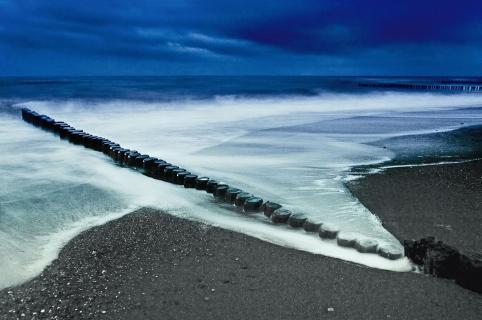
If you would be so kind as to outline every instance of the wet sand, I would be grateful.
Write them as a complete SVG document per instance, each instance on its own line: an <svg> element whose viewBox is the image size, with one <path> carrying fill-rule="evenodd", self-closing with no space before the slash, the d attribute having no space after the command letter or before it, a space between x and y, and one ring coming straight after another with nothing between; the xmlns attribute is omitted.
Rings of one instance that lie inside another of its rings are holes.
<svg viewBox="0 0 482 320"><path fill-rule="evenodd" d="M241 234L174 217L152 209L142 209L122 218L84 232L68 243L62 250L58 258L39 276L20 286L0 291L0 319L318 319L479 319L482 312L482 296L458 286L451 281L413 273L398 273L372 269L339 260L281 247Z"/></svg>
<svg viewBox="0 0 482 320"><path fill-rule="evenodd" d="M351 191L369 210L380 218L386 228L400 240L409 239L419 239L426 236L433 236L463 251L469 251L482 252L482 160L464 163L429 166L419 166L388 169L382 173L369 175L361 179L350 182L348 186Z"/></svg>

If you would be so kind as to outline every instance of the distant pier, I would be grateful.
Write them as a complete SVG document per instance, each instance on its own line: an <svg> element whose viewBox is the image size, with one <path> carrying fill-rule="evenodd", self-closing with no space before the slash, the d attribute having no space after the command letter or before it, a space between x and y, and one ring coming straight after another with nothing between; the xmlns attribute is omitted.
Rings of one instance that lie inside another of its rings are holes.
<svg viewBox="0 0 482 320"><path fill-rule="evenodd" d="M451 91L478 93L482 92L482 83L480 82L448 84L447 83L435 84L413 83L391 82L359 82L358 85L359 87L380 88L418 90L446 91L453 92Z"/></svg>

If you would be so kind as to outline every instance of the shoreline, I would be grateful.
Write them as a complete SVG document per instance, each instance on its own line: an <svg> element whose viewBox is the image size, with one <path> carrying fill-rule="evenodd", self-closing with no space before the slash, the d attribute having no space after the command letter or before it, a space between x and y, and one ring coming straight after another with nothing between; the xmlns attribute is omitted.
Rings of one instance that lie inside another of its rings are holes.
<svg viewBox="0 0 482 320"><path fill-rule="evenodd" d="M428 166L420 166L416 164L410 166L385 168L381 172L364 175L358 179L346 182L348 189L356 197L374 214L380 218L384 227L402 242L411 239L418 239L428 236L434 236L445 243L452 245L464 251L480 251L480 245L482 238L482 226L478 213L482 208L482 159L457 163Z"/></svg>
<svg viewBox="0 0 482 320"><path fill-rule="evenodd" d="M316 319L325 315L336 319L359 318L419 318L430 319L477 318L482 311L481 295L457 286L454 281L436 278L411 272L398 273L368 268L345 261L279 246L243 234L172 216L153 209L143 208L120 218L84 231L69 241L60 251L59 256L36 277L21 285L0 290L0 319L13 319L25 317L34 319L83 318L131 319L135 318L156 319L161 313L168 318L254 318L291 319L294 314L301 318ZM421 238L432 235L465 251L479 250L481 227L480 220L474 213L480 212L482 196L482 160L424 167L417 164L391 168L345 183L352 194L375 215L379 217L384 227L400 240Z"/></svg>
<svg viewBox="0 0 482 320"><path fill-rule="evenodd" d="M286 319L298 318L317 319L325 317L336 319L362 318L369 319L391 318L396 319L420 318L431 319L477 318L482 311L482 300L480 295L460 287L451 281L437 279L413 272L399 273L369 268L344 261L278 246L238 233L179 218L151 209L145 208L83 232L69 242L61 251L58 258L37 277L21 285L0 291L0 313L3 319L29 318L34 319L64 319L69 317L80 319L157 319L160 313L167 319L223 318Z"/></svg>

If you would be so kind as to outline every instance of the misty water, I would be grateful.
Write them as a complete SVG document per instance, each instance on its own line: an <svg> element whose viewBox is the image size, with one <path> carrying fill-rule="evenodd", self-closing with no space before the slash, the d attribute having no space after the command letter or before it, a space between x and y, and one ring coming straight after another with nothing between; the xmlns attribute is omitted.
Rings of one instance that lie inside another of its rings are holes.
<svg viewBox="0 0 482 320"><path fill-rule="evenodd" d="M373 254L361 254L353 249L342 248L313 234L283 226L274 225L261 215L250 216L219 206L209 194L172 185L146 177L133 170L117 166L103 154L70 144L64 140L21 121L18 109L25 106L88 132L116 141L126 148L134 149L183 167L195 174L208 176L258 195L264 199L278 202L288 208L339 226L341 230L354 232L382 243L400 247L400 243L382 225L378 218L367 210L344 186L344 180L351 179L350 168L361 165L380 163L395 157L389 149L367 144L389 137L446 130L482 123L482 96L463 94L451 95L415 92L360 91L341 89L332 82L301 84L290 78L269 90L246 81L233 87L219 84L219 80L203 79L192 91L181 89L183 82L163 79L155 84L131 80L127 83L84 81L27 83L4 82L0 91L2 106L0 114L0 177L0 287L16 284L36 275L55 258L62 246L79 232L144 206L161 209L171 214L241 232L281 245L351 261L377 268L398 271L410 271L410 263L405 259L392 261Z"/></svg>

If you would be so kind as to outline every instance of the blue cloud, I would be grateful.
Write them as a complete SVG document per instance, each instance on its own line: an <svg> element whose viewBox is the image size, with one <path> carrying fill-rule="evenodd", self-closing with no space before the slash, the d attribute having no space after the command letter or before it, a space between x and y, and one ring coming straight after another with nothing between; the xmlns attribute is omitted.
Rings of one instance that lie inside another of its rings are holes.
<svg viewBox="0 0 482 320"><path fill-rule="evenodd" d="M0 71L5 74L104 73L115 73L114 68L139 74L154 73L287 73L296 74L337 72L328 66L335 64L339 73L394 73L404 70L408 73L450 73L456 65L460 73L480 73L482 67L472 53L482 48L482 12L479 1L467 0L459 5L447 0L403 1L353 0L253 1L188 0L180 1L119 0L115 1L64 1L0 0ZM446 56L436 58L442 66L430 62L437 50ZM426 64L420 67L413 61L422 61ZM456 60L466 57L464 64Z"/></svg>

